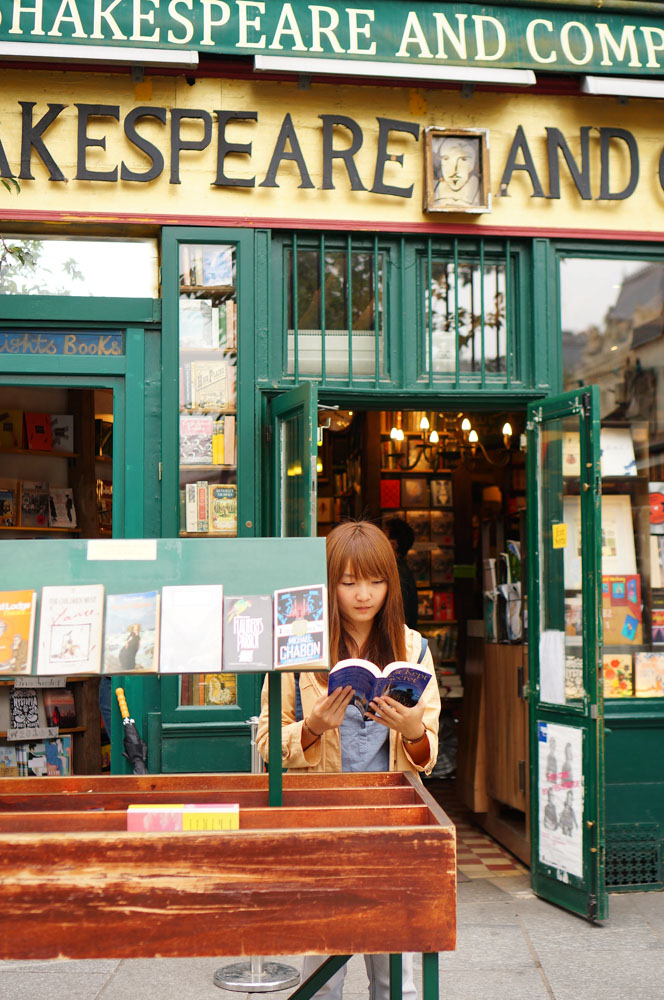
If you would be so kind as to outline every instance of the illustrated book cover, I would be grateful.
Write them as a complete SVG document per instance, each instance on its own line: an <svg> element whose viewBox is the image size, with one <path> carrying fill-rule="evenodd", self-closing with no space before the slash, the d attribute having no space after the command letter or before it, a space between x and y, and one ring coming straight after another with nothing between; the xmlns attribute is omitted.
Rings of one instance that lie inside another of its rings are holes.
<svg viewBox="0 0 664 1000"><path fill-rule="evenodd" d="M30 450L53 451L53 441L49 414L45 413L29 412L25 412L25 418L26 434L28 447Z"/></svg>
<svg viewBox="0 0 664 1000"><path fill-rule="evenodd" d="M633 662L631 654L608 653L603 655L603 692L605 698L631 697L633 693Z"/></svg>
<svg viewBox="0 0 664 1000"><path fill-rule="evenodd" d="M18 771L16 747L9 745L0 746L0 777L18 777Z"/></svg>
<svg viewBox="0 0 664 1000"><path fill-rule="evenodd" d="M223 665L224 672L261 671L271 670L273 665L272 660L273 651L272 630L273 612L271 595L249 595L247 596L232 596L224 598Z"/></svg>
<svg viewBox="0 0 664 1000"><path fill-rule="evenodd" d="M329 664L328 643L328 616L326 587L322 584L274 591L274 664L277 669L327 668Z"/></svg>
<svg viewBox="0 0 664 1000"><path fill-rule="evenodd" d="M49 485L45 482L29 481L25 480L20 482L20 526L25 527L45 528L49 526Z"/></svg>
<svg viewBox="0 0 664 1000"><path fill-rule="evenodd" d="M643 640L640 575L636 574L628 575L602 576L602 585L603 642L605 646L627 644L641 644Z"/></svg>
<svg viewBox="0 0 664 1000"><path fill-rule="evenodd" d="M69 487L59 487L49 486L48 500L49 504L49 526L53 527L73 529L77 527L77 521L73 489Z"/></svg>
<svg viewBox="0 0 664 1000"><path fill-rule="evenodd" d="M106 599L106 610L102 667L102 674L149 673L158 671L159 655L159 629L160 593L155 590L137 593L108 595Z"/></svg>
<svg viewBox="0 0 664 1000"><path fill-rule="evenodd" d="M454 543L454 514L450 512L441 510L432 510L430 513L431 537L431 541L441 546L453 547Z"/></svg>
<svg viewBox="0 0 664 1000"><path fill-rule="evenodd" d="M32 729L39 726L39 703L37 690L33 688L13 688L10 693L9 702L9 729Z"/></svg>
<svg viewBox="0 0 664 1000"><path fill-rule="evenodd" d="M415 706L434 675L410 662L394 662L387 665L382 671L372 662L358 658L350 658L338 662L330 671L328 679L328 694L341 687L350 686L355 690L351 703L357 707L364 717L371 701L377 696L388 696L408 707Z"/></svg>
<svg viewBox="0 0 664 1000"><path fill-rule="evenodd" d="M33 589L21 591L0 591L0 673L14 675L31 674L36 606L36 593Z"/></svg>
<svg viewBox="0 0 664 1000"><path fill-rule="evenodd" d="M68 688L43 689L42 695L47 725L63 728L74 728L76 724L76 710L73 692Z"/></svg>
<svg viewBox="0 0 664 1000"><path fill-rule="evenodd" d="M212 306L210 301L206 299L195 299L181 298L179 302L179 343L180 349L214 349L218 348L219 338L218 331L214 330L212 318Z"/></svg>
<svg viewBox="0 0 664 1000"><path fill-rule="evenodd" d="M429 506L429 498L428 481L423 478L403 478L401 481L401 506L405 508L411 507L420 508L424 508Z"/></svg>
<svg viewBox="0 0 664 1000"><path fill-rule="evenodd" d="M237 533L237 486L233 484L209 485L209 530L214 533L234 537Z"/></svg>
<svg viewBox="0 0 664 1000"><path fill-rule="evenodd" d="M17 525L18 521L18 480L5 477L0 477L0 526L7 527L12 527Z"/></svg>
<svg viewBox="0 0 664 1000"><path fill-rule="evenodd" d="M653 590L651 600L651 630L653 643L664 643L664 592Z"/></svg>
<svg viewBox="0 0 664 1000"><path fill-rule="evenodd" d="M192 405L199 408L224 410L230 407L228 367L225 360L219 361L191 361Z"/></svg>
<svg viewBox="0 0 664 1000"><path fill-rule="evenodd" d="M47 586L42 589L37 665L37 675L96 674L100 672L104 586L99 584L75 586Z"/></svg>
<svg viewBox="0 0 664 1000"><path fill-rule="evenodd" d="M162 587L161 612L160 673L220 673L222 668L223 585L204 585Z"/></svg>
<svg viewBox="0 0 664 1000"><path fill-rule="evenodd" d="M135 832L180 832L191 831L208 832L239 829L239 803L209 804L149 804L129 804L127 808L127 830Z"/></svg>
<svg viewBox="0 0 664 1000"><path fill-rule="evenodd" d="M637 652L635 658L635 667L634 692L637 697L664 697L664 654L656 652Z"/></svg>
<svg viewBox="0 0 664 1000"><path fill-rule="evenodd" d="M67 414L50 414L50 421L52 436L52 445L54 451L74 453L74 419L73 415Z"/></svg>
<svg viewBox="0 0 664 1000"><path fill-rule="evenodd" d="M453 488L451 479L432 479L430 482L431 505L435 507L451 507L453 502Z"/></svg>
<svg viewBox="0 0 664 1000"><path fill-rule="evenodd" d="M180 462L184 465L211 465L213 460L212 441L214 420L208 416L185 415L180 415L179 425L180 431Z"/></svg>
<svg viewBox="0 0 664 1000"><path fill-rule="evenodd" d="M23 448L23 411L18 409L0 409L0 448L19 449Z"/></svg>

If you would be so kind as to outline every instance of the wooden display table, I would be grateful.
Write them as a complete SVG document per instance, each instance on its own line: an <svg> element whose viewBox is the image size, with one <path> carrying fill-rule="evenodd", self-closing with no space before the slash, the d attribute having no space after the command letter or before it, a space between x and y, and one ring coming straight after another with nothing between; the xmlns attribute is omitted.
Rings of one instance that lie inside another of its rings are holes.
<svg viewBox="0 0 664 1000"><path fill-rule="evenodd" d="M203 774L0 779L0 959L81 959L163 957L432 952L454 949L456 930L456 866L455 829L447 816L414 776L399 773L283 775L283 807L268 806L268 775ZM240 830L220 833L127 833L125 828L128 803L240 803Z"/></svg>

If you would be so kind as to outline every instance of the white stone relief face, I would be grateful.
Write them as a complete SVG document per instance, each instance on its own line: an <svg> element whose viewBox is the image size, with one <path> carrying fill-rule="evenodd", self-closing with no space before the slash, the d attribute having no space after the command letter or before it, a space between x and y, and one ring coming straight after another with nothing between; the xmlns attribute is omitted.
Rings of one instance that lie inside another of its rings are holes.
<svg viewBox="0 0 664 1000"><path fill-rule="evenodd" d="M476 172L478 161L477 143L471 140L465 140L451 137L442 140L439 147L438 158L440 174L451 190L458 191L466 185L471 175Z"/></svg>

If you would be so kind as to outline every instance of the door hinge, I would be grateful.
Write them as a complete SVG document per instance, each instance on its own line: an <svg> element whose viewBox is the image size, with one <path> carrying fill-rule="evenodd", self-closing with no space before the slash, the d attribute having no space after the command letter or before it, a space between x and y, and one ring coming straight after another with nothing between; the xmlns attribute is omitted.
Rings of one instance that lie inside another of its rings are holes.
<svg viewBox="0 0 664 1000"><path fill-rule="evenodd" d="M161 481L162 479L163 463L160 461L158 464L158 480Z"/></svg>
<svg viewBox="0 0 664 1000"><path fill-rule="evenodd" d="M526 789L526 764L525 760L520 759L518 762L518 773L519 791L525 793Z"/></svg>
<svg viewBox="0 0 664 1000"><path fill-rule="evenodd" d="M265 439L265 443L268 444L271 442L272 432L270 424L266 424L264 432Z"/></svg>
<svg viewBox="0 0 664 1000"><path fill-rule="evenodd" d="M590 894L588 898L588 902L587 915L589 919L595 919L597 912L597 898L595 894Z"/></svg>
<svg viewBox="0 0 664 1000"><path fill-rule="evenodd" d="M594 720L598 720L598 708L597 704L590 704L590 718Z"/></svg>

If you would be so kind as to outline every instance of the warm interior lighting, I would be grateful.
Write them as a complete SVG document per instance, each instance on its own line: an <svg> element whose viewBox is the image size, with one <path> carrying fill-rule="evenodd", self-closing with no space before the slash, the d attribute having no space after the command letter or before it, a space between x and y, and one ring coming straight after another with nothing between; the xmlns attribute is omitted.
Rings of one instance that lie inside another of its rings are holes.
<svg viewBox="0 0 664 1000"><path fill-rule="evenodd" d="M503 436L511 437L513 433L512 427L509 422L505 422L502 428L502 432Z"/></svg>
<svg viewBox="0 0 664 1000"><path fill-rule="evenodd" d="M437 444L439 441L439 437L438 432L434 429L431 433L429 437L429 443L433 444Z"/></svg>
<svg viewBox="0 0 664 1000"><path fill-rule="evenodd" d="M318 457L316 469L319 474L323 472L323 464L322 460Z"/></svg>
<svg viewBox="0 0 664 1000"><path fill-rule="evenodd" d="M430 426L430 422L426 416L423 416L420 421L419 426L420 430L428 430Z"/></svg>
<svg viewBox="0 0 664 1000"><path fill-rule="evenodd" d="M464 418L461 425L461 430L467 434L471 429L471 423L468 418Z"/></svg>

